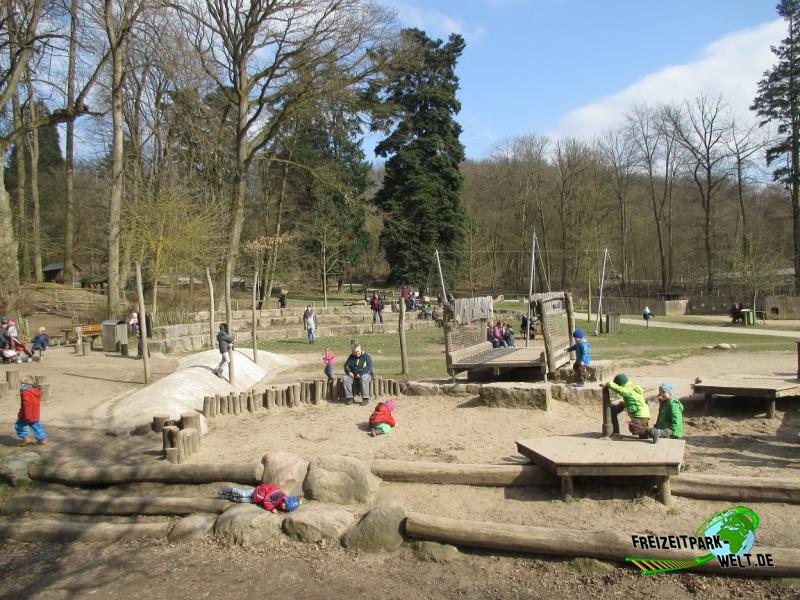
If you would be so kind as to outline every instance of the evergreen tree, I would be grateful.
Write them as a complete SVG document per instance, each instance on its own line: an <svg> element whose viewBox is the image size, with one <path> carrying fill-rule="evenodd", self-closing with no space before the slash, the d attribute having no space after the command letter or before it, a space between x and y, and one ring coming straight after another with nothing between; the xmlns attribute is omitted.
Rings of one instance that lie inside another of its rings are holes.
<svg viewBox="0 0 800 600"><path fill-rule="evenodd" d="M39 159L38 163L40 174L49 177L63 169L64 162L59 139L58 126L52 122L39 128ZM9 159L7 163L5 174L5 188L10 191L15 189L17 180L16 165L16 153L21 150L25 153L26 173L30 175L30 158L24 147L24 140L12 145ZM45 118L51 114L47 106L42 101L36 101L37 113L41 118Z"/></svg>
<svg viewBox="0 0 800 600"><path fill-rule="evenodd" d="M390 269L389 279L393 282L423 287L431 274L434 260L434 249L451 250L459 247L465 235L466 213L459 197L463 179L458 166L464 158L464 149L458 138L462 129L453 117L461 110L456 95L459 86L454 67L466 44L460 35L452 34L447 43L431 40L419 29L402 30L404 53L391 69L385 91L385 100L395 111L396 128L375 148L378 155L388 159L382 188L376 193L375 202L386 214L381 240ZM449 264L453 268L458 261L452 260Z"/></svg>
<svg viewBox="0 0 800 600"><path fill-rule="evenodd" d="M774 179L783 182L790 191L793 217L795 292L800 294L800 0L781 0L777 6L777 11L787 22L788 34L778 46L771 48L778 60L764 75L758 84L758 92L752 108L762 120L761 125L776 123L778 138L767 150L766 156L768 165L775 165L773 172Z"/></svg>

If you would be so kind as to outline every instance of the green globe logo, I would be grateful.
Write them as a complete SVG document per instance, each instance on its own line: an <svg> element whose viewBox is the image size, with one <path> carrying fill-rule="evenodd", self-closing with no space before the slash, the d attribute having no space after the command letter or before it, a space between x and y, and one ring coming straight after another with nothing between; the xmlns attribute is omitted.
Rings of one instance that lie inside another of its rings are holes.
<svg viewBox="0 0 800 600"><path fill-rule="evenodd" d="M696 536L718 536L723 543L723 547L709 550L716 557L739 556L749 553L755 542L755 531L758 526L759 518L752 510L743 506L737 506L717 513L708 518L704 523L699 526L696 532Z"/></svg>

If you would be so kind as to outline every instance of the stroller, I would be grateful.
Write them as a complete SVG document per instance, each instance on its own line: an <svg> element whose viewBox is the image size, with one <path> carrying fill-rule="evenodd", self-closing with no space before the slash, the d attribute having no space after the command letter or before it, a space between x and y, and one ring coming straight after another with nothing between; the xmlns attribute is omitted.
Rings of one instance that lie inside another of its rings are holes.
<svg viewBox="0 0 800 600"><path fill-rule="evenodd" d="M13 335L10 339L11 345L11 349L2 351L4 356L6 352L13 352L14 354L13 360L8 362L15 362L19 363L24 362L33 362L34 358L32 352L27 348L23 342Z"/></svg>

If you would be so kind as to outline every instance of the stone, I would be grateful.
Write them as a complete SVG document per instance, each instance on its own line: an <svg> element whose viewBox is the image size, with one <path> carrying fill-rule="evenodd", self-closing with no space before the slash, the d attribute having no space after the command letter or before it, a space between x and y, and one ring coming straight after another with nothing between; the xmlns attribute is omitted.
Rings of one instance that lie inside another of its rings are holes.
<svg viewBox="0 0 800 600"><path fill-rule="evenodd" d="M281 527L284 516L280 513L276 514L267 511L253 504L239 504L227 510L217 517L214 523L213 530L216 536L226 540L232 544L237 544L244 547L252 546L281 535Z"/></svg>
<svg viewBox="0 0 800 600"><path fill-rule="evenodd" d="M553 400L561 401L576 405L602 405L602 390L597 384L593 385L587 384L585 387L577 388L572 385L557 384L553 384L551 388L551 395Z"/></svg>
<svg viewBox="0 0 800 600"><path fill-rule="evenodd" d="M401 393L411 396L434 396L441 395L442 391L442 385L426 382L419 382L411 381L406 384L406 389Z"/></svg>
<svg viewBox="0 0 800 600"><path fill-rule="evenodd" d="M497 407L548 410L552 396L550 383L498 382L498 383L484 384L481 389L478 401L481 405Z"/></svg>
<svg viewBox="0 0 800 600"><path fill-rule="evenodd" d="M374 553L383 552L393 552L400 548L403 541L402 528L406 513L401 506L391 503L377 505L365 515L359 523L342 538L342 545L349 549Z"/></svg>
<svg viewBox="0 0 800 600"><path fill-rule="evenodd" d="M447 563L463 558L458 548L453 545L427 541L417 541L412 544L412 549L417 559L426 562Z"/></svg>
<svg viewBox="0 0 800 600"><path fill-rule="evenodd" d="M714 346L715 349L724 350L731 350L732 348L731 344L727 343L719 343Z"/></svg>
<svg viewBox="0 0 800 600"><path fill-rule="evenodd" d="M342 504L369 503L373 501L381 481L378 477L372 474L368 465L354 458L334 455L329 455L313 459L310 463L307 476L303 487L306 497L323 502Z"/></svg>
<svg viewBox="0 0 800 600"><path fill-rule="evenodd" d="M309 466L309 462L292 453L280 451L266 453L261 461L265 468L262 477L262 483L271 483L280 487L289 495L298 495L302 493L303 485Z"/></svg>
<svg viewBox="0 0 800 600"><path fill-rule="evenodd" d="M343 534L352 523L354 519L354 514L348 511L332 508L314 508L304 505L301 510L291 513L284 519L283 530L289 536L300 541L308 543L315 543L321 540L339 540Z"/></svg>
<svg viewBox="0 0 800 600"><path fill-rule="evenodd" d="M604 360L591 361L588 371L587 381L592 382L599 382L611 380L616 369L614 361ZM555 373L555 378L566 383L576 383L576 374L571 365L558 368Z"/></svg>
<svg viewBox="0 0 800 600"><path fill-rule="evenodd" d="M186 542L204 538L213 529L216 517L212 515L191 515L178 521L167 536L170 543L175 543Z"/></svg>
<svg viewBox="0 0 800 600"><path fill-rule="evenodd" d="M29 483L31 480L28 474L28 465L37 463L41 460L41 456L34 452L19 452L8 456L0 461L0 479L13 486Z"/></svg>

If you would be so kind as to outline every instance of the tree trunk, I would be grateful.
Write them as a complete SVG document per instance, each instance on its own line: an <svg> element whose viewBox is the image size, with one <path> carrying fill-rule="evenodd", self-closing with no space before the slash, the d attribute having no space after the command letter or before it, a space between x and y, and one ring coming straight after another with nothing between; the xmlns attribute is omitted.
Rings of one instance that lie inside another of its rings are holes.
<svg viewBox="0 0 800 600"><path fill-rule="evenodd" d="M146 315L147 316L142 285L142 280L140 264L136 262L136 274L137 294L139 306L140 328L140 336L142 348L142 356L144 372L144 383L149 385L151 377L149 362L149 358L148 341L152 335L152 331L148 331Z"/></svg>
<svg viewBox="0 0 800 600"><path fill-rule="evenodd" d="M38 173L39 159L39 134L38 127L34 126L37 119L36 106L33 85L29 75L27 82L28 96L28 103L31 126L29 142L30 166L30 179L31 183L30 190L33 211L32 236L34 277L35 283L42 283L43 279L40 226L41 222Z"/></svg>
<svg viewBox="0 0 800 600"><path fill-rule="evenodd" d="M110 43L112 59L112 121L113 125L112 142L112 176L109 213L109 226L107 276L107 311L109 319L115 315L119 305L120 297L120 288L119 265L120 242L121 201L123 189L123 119L122 108L123 49L119 37L113 32L112 16L109 11L106 15L106 28Z"/></svg>
<svg viewBox="0 0 800 600"><path fill-rule="evenodd" d="M19 273L18 244L14 231L10 198L5 187L5 169L0 168L0 306L7 315L16 313L19 294ZM0 145L0 156L4 156L8 146Z"/></svg>
<svg viewBox="0 0 800 600"><path fill-rule="evenodd" d="M65 188L64 250L63 261L63 272L64 283L71 287L74 279L74 216L75 209L74 188L74 120L69 120L66 124ZM77 54L77 0L70 0L70 34L67 81L67 106L72 106L75 101L75 77Z"/></svg>
<svg viewBox="0 0 800 600"><path fill-rule="evenodd" d="M275 236L271 255L270 264L269 279L265 294L266 299L271 298L272 289L274 284L278 254L279 250L283 209L287 186L289 165L288 162L285 162L278 202L277 216L276 221Z"/></svg>
<svg viewBox="0 0 800 600"><path fill-rule="evenodd" d="M17 205L17 222L16 237L19 241L18 248L20 255L18 259L21 263L21 276L17 276L23 281L28 281L30 274L30 262L28 238L25 186L27 178L27 171L25 159L25 145L18 140L16 144L16 181L15 194ZM22 109L18 90L15 90L12 100L12 105L14 129L18 130L22 128L24 121L22 115Z"/></svg>
<svg viewBox="0 0 800 600"><path fill-rule="evenodd" d="M327 285L327 266L326 247L324 242L322 242L322 282L324 301L324 306L327 307L328 306Z"/></svg>
<svg viewBox="0 0 800 600"><path fill-rule="evenodd" d="M254 269L252 297L252 333L253 355L253 360L257 365L257 325L256 306L259 270L257 265Z"/></svg>
<svg viewBox="0 0 800 600"><path fill-rule="evenodd" d="M790 186L792 198L793 225L794 257L794 287L795 295L800 296L800 129L797 125L796 118L792 123L791 152L791 165L792 177Z"/></svg>

